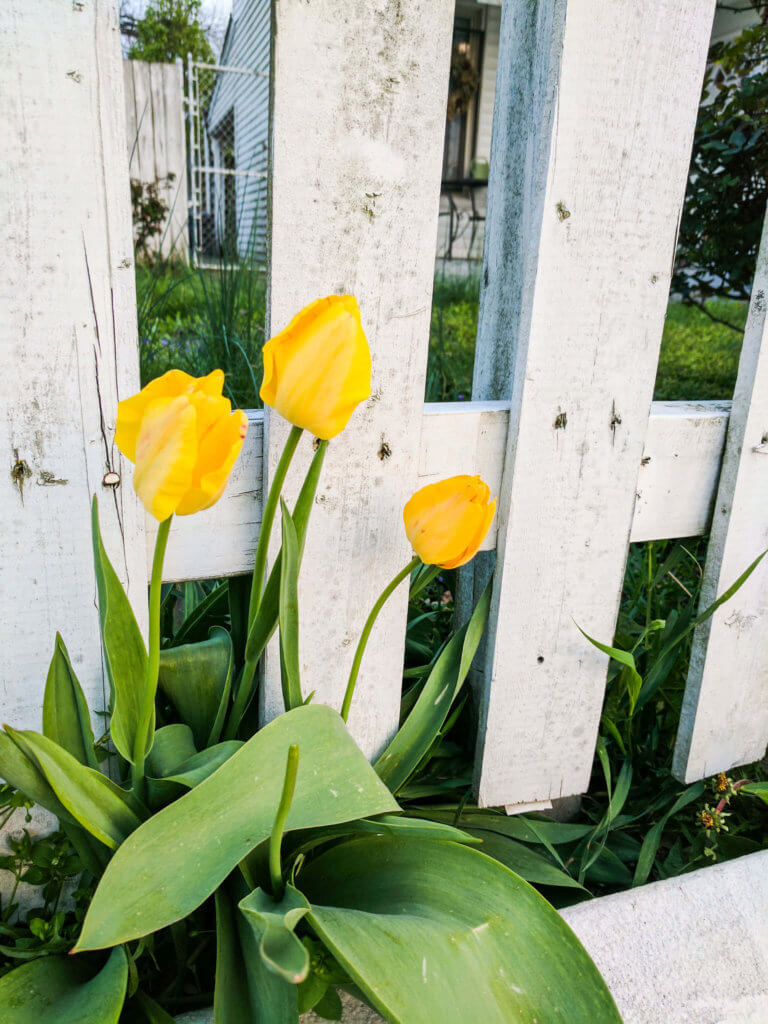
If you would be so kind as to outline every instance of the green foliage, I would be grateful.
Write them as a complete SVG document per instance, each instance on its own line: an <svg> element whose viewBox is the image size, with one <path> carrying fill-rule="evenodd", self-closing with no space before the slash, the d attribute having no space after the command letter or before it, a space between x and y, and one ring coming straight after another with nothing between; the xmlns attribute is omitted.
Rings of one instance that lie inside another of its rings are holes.
<svg viewBox="0 0 768 1024"><path fill-rule="evenodd" d="M196 60L213 63L214 55L201 22L201 0L149 0L143 17L137 21L135 42L131 45L128 55L130 59L160 62L172 62L179 58L186 62L188 52Z"/></svg>
<svg viewBox="0 0 768 1024"><path fill-rule="evenodd" d="M622 1020L596 970L561 917L535 891L511 871L501 869L481 853L461 845L390 837L358 837L328 850L300 873L300 883L312 906L308 918L317 934L372 1004L390 1020L419 1024L431 1024L438 1020L458 1020L472 1024L505 1024L513 1018L572 1024ZM488 964L501 964L503 973L514 977L513 987L489 984ZM559 951L549 958L546 971L542 971L539 950ZM478 884L466 887L451 882L472 877ZM476 955L465 956L466 943L476 944ZM388 969L380 970L385 957Z"/></svg>
<svg viewBox="0 0 768 1024"><path fill-rule="evenodd" d="M677 263L673 280L673 290L696 302L714 295L747 301L750 293L768 193L768 75L765 68L765 56L768 46L768 25L762 24L746 30L736 40L717 43L712 49L704 87L704 97L697 120L692 161L678 243Z"/></svg>
<svg viewBox="0 0 768 1024"><path fill-rule="evenodd" d="M182 369L194 376L202 376L219 367L226 372L225 393L235 405L244 408L259 408L258 383L262 373L261 350L264 344L265 288L263 269L245 259L236 262L224 262L215 269L192 269L179 262L137 263L136 273L141 381L143 385L173 368Z"/></svg>
<svg viewBox="0 0 768 1024"><path fill-rule="evenodd" d="M170 186L176 178L172 173L164 178L149 182L143 182L137 179L131 179L130 185L134 232L134 246L137 259L150 263L154 260L153 243L156 243L164 228L170 207L166 201L160 194L160 189Z"/></svg>
<svg viewBox="0 0 768 1024"><path fill-rule="evenodd" d="M731 398L736 377L742 337L727 324L743 328L747 314L747 303L714 299L706 302L704 310L679 302L669 303L662 339L654 396L658 400L707 400ZM435 283L426 396L426 401L456 401L471 399L479 287L478 279L437 277Z"/></svg>
<svg viewBox="0 0 768 1024"><path fill-rule="evenodd" d="M743 328L747 314L747 303L721 300L711 300L706 303L706 312L680 303L670 303L665 324L655 385L654 398L658 400L687 401L730 399L733 393L743 335L713 320L713 316Z"/></svg>

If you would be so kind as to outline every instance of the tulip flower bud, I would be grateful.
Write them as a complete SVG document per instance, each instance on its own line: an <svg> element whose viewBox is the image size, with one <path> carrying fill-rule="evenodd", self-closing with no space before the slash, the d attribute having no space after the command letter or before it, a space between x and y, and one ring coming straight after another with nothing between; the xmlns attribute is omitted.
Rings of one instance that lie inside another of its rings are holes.
<svg viewBox="0 0 768 1024"><path fill-rule="evenodd" d="M278 411L286 420L324 440L330 440L344 429L357 405L368 398L371 392L371 359L367 340L362 328L358 305L355 297L334 295L314 301L297 314L285 329L270 339L263 348L264 375L260 396L265 403Z"/></svg>
<svg viewBox="0 0 768 1024"><path fill-rule="evenodd" d="M186 515L208 508L220 498L242 446L248 425L245 413L239 410L232 411L230 401L222 396L224 373L219 369L202 378L195 378L179 370L172 370L147 385L136 395L119 403L115 438L119 449L135 465L134 486L147 511L161 522L173 514Z"/></svg>
<svg viewBox="0 0 768 1024"><path fill-rule="evenodd" d="M468 562L477 552L489 529L496 507L496 499L489 503L490 490L479 476L460 475L428 485L416 492L406 504L403 515L406 533L415 553L426 564L436 565L446 569L455 568Z"/></svg>

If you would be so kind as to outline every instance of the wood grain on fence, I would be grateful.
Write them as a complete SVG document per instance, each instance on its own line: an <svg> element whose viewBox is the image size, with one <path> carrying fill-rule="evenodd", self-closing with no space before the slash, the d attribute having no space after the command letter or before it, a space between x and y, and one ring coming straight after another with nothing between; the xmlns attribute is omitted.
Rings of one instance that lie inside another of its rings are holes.
<svg viewBox="0 0 768 1024"><path fill-rule="evenodd" d="M122 116L123 86L117 11L111 3L66 4L58 0L9 0L0 7L0 117L4 142L0 191L0 232L4 257L0 274L0 319L3 324L0 443L7 468L0 476L0 557L2 580L0 719L21 728L39 728L43 692L56 631L61 632L92 708L106 706L90 527L91 495L99 495L105 545L142 621L146 618L146 576L143 513L131 486L105 487L101 482L108 471L130 479L113 441L117 399L137 391L136 308L125 130Z"/></svg>
<svg viewBox="0 0 768 1024"><path fill-rule="evenodd" d="M766 557L741 588L710 620L699 626L695 634L672 771L681 779L690 781L763 758L768 740L768 561ZM700 607L704 609L734 583L752 561L768 547L768 218L757 263L749 315L743 342L702 585Z"/></svg>
<svg viewBox="0 0 768 1024"><path fill-rule="evenodd" d="M711 27L714 0L586 0L574 3L530 4L528 0L511 0L503 5L474 394L489 399L511 398L510 426L499 516L499 542L477 763L479 798L483 804L526 804L585 791L589 781L605 683L606 657L586 643L576 623L597 637L613 637L669 287L670 274Z"/></svg>
<svg viewBox="0 0 768 1024"><path fill-rule="evenodd" d="M131 178L146 184L159 183L159 197L167 204L169 211L160 234L151 241L150 248L165 257L172 256L186 258L188 251L186 137L184 118L182 64L161 63L125 60L123 64L126 117L127 150L129 155Z"/></svg>
<svg viewBox="0 0 768 1024"><path fill-rule="evenodd" d="M632 541L694 536L706 533L710 523L727 428L730 402L653 402L639 476L631 537ZM248 436L223 497L214 507L192 517L177 517L171 534L164 566L164 579L171 582L251 572L262 511L262 454L264 413L250 410ZM500 491L509 418L509 402L426 403L421 423L416 487L459 473L480 473L496 496ZM157 523L147 516L147 574L151 566ZM497 523L492 524L482 550L496 549Z"/></svg>
<svg viewBox="0 0 768 1024"><path fill-rule="evenodd" d="M284 327L299 307L321 295L346 291L358 297L373 356L373 393L370 401L355 413L348 429L331 444L311 525L300 584L302 673L306 689L316 691L315 700L340 706L357 636L378 593L411 556L402 523L402 507L416 485L430 318L442 153L454 6L453 0L410 0L409 4L347 0L309 5L302 0L282 0L274 8L273 127L271 150L271 244L269 254L269 328L272 333ZM350 719L351 730L367 754L375 753L398 725L407 594L403 587L385 609L368 646ZM264 692L267 717L283 709L277 656L268 652ZM285 436L285 424L273 415L267 422L268 472L273 469ZM312 447L306 438L288 489L293 492Z"/></svg>

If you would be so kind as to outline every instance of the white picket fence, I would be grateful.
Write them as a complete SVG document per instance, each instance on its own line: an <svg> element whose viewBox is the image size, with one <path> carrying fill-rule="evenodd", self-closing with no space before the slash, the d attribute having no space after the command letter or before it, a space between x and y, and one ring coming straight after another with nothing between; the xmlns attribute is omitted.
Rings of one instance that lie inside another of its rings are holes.
<svg viewBox="0 0 768 1024"><path fill-rule="evenodd" d="M576 625L607 641L613 635L629 541L700 534L712 527L705 586L707 598L726 587L768 544L768 348L765 336L768 253L763 247L734 403L651 403L671 269L715 0L504 0L473 403L423 405L454 0L280 0L275 7L268 326L276 331L309 299L340 290L357 294L373 355L373 396L329 450L311 525L301 586L303 674L316 699L339 707L356 636L377 593L410 554L400 518L405 500L422 483L457 472L481 472L501 499L489 546L496 549L496 574L484 678L477 782L480 801L520 809L585 791L589 777L606 677L606 658L587 644ZM2 585L0 713L3 721L36 728L54 632L61 630L86 691L103 700L104 686L87 511L92 493L99 494L106 544L143 622L146 617L147 550L153 539L113 439L117 400L138 390L136 319L123 86L116 4L105 0L6 0L0 11L0 114L3 124L0 394L6 470L0 483ZM687 781L761 757L768 740L768 563L697 636L674 770ZM252 413L247 445L224 499L212 510L174 525L166 563L168 580L248 572L260 521L262 493L287 431L285 422L268 413ZM378 751L396 727L400 701L407 595L403 590L386 607L366 654L350 727L367 753ZM279 665L269 650L263 689L265 715L280 710ZM312 450L307 439L288 484L294 490ZM112 489L103 482L114 471L122 482Z"/></svg>

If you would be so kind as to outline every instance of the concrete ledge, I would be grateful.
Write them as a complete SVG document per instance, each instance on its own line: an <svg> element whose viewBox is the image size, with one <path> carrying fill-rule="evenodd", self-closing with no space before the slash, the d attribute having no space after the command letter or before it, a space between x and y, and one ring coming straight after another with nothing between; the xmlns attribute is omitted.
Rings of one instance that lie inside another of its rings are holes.
<svg viewBox="0 0 768 1024"><path fill-rule="evenodd" d="M583 903L563 911L563 916L579 937L606 979L626 1024L766 1024L768 1020L768 850L719 865L713 865L687 875ZM375 1024L383 1019L351 998L344 996L344 1024ZM212 1013L180 1017L178 1024L212 1024ZM320 1024L314 1013L303 1016L303 1024Z"/></svg>
<svg viewBox="0 0 768 1024"><path fill-rule="evenodd" d="M563 911L563 915L593 958L609 987L626 1024L766 1024L768 1020L768 851L762 851L723 864L710 866L689 874L581 904Z"/></svg>

